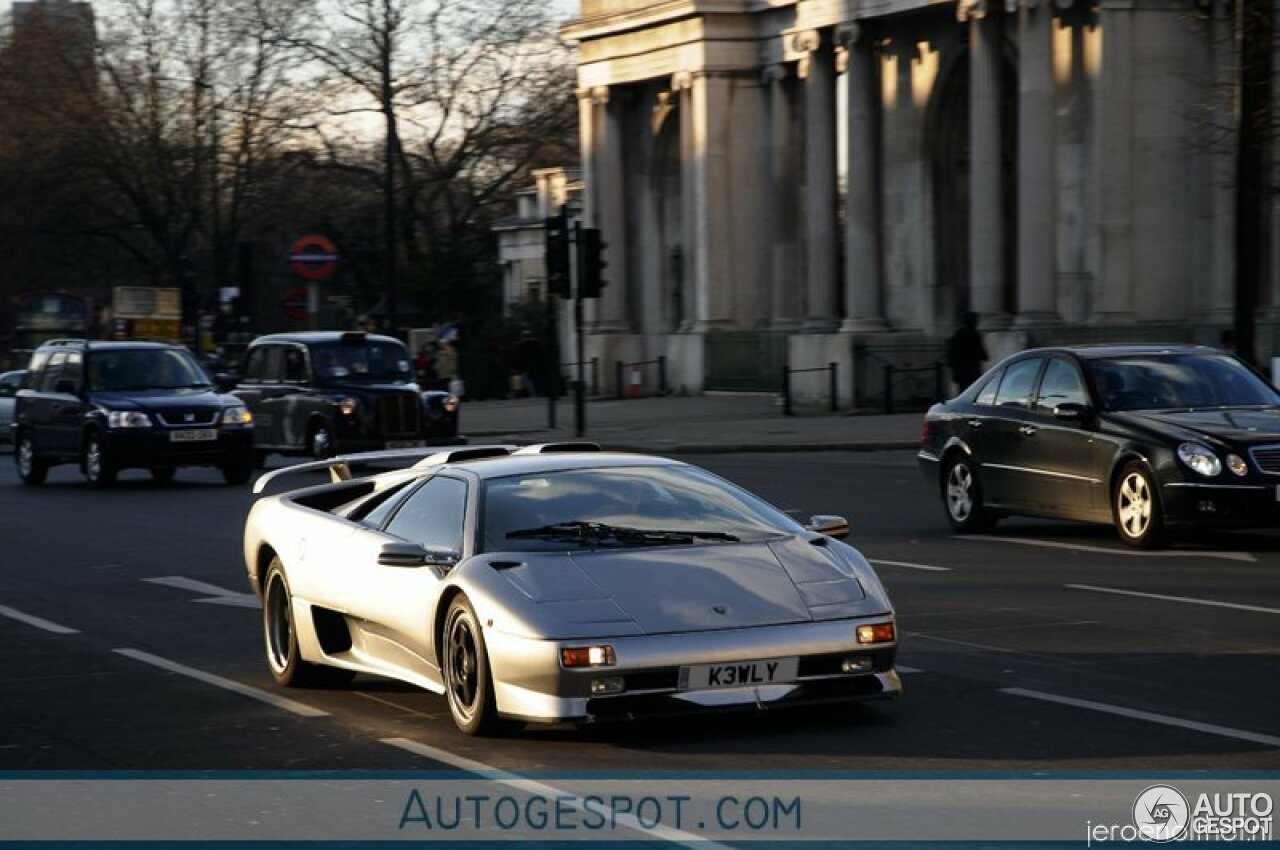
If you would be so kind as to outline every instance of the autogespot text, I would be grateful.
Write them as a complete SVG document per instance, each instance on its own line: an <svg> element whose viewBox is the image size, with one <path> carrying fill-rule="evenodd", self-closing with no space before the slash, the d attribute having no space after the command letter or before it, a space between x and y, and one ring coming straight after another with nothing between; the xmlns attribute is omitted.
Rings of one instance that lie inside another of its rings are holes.
<svg viewBox="0 0 1280 850"><path fill-rule="evenodd" d="M798 797L742 796L727 795L709 800L694 801L692 797L679 795L501 795L459 795L422 793L414 788L405 801L398 828L433 832L538 831L549 832L686 829L799 834L802 826L802 800Z"/></svg>

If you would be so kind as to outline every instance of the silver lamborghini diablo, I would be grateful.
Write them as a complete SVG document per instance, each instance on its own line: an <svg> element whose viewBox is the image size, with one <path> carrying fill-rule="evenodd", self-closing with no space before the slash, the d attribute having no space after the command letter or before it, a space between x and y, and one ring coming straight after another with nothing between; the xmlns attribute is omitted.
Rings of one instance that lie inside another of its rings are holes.
<svg viewBox="0 0 1280 850"><path fill-rule="evenodd" d="M457 727L467 734L485 734L512 722L593 722L728 708L763 708L897 696L902 688L894 666L897 633L893 607L874 571L860 552L842 542L849 524L838 516L816 516L805 526L755 496L699 467L659 457L601 451L590 443L473 447L434 452L377 452L303 464L267 473L254 488L260 494L279 477L329 472L331 482L259 498L249 513L243 540L249 582L262 601L267 662L274 680L282 686L333 684L363 672L402 680L444 695ZM359 475L352 470L388 463L413 466Z"/></svg>

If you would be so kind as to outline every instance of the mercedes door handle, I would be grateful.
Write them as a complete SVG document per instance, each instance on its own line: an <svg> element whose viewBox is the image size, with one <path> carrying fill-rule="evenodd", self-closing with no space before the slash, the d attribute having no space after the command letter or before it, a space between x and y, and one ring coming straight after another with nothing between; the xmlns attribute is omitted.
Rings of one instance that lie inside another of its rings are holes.
<svg viewBox="0 0 1280 850"><path fill-rule="evenodd" d="M1018 431L1022 434L1028 436L1034 435L1039 430L1035 427L1030 425L1023 425L1018 428Z"/></svg>

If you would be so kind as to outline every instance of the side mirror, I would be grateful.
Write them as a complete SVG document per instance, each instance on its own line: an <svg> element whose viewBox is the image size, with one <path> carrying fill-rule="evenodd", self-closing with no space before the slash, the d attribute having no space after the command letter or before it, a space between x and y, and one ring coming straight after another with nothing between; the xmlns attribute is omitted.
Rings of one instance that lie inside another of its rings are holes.
<svg viewBox="0 0 1280 850"><path fill-rule="evenodd" d="M1064 402L1054 407L1053 414L1054 418L1060 421L1084 424L1091 418L1092 410L1088 405L1071 402Z"/></svg>
<svg viewBox="0 0 1280 850"><path fill-rule="evenodd" d="M813 515L810 520L808 526L809 530L837 539L845 539L850 531L848 520L844 517L833 515Z"/></svg>
<svg viewBox="0 0 1280 850"><path fill-rule="evenodd" d="M54 389L55 393L61 394L72 395L76 394L76 383L71 380L64 379L56 381Z"/></svg>
<svg viewBox="0 0 1280 850"><path fill-rule="evenodd" d="M213 381L214 385L218 392L223 394L230 393L238 384L237 378L231 374L224 372L219 372L214 376Z"/></svg>
<svg viewBox="0 0 1280 850"><path fill-rule="evenodd" d="M426 547L416 543L406 542L390 542L383 545L378 556L379 565L395 567L452 566L460 560L460 553L440 547Z"/></svg>

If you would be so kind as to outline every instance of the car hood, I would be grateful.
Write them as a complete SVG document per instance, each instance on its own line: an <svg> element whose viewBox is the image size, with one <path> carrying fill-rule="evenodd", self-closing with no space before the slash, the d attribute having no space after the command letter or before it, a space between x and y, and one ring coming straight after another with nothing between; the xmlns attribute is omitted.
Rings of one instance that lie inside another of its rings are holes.
<svg viewBox="0 0 1280 850"><path fill-rule="evenodd" d="M1178 439L1192 439L1206 437L1236 444L1250 445L1280 441L1280 407L1238 408L1166 411L1147 411L1140 413L1120 413L1110 414L1118 421L1154 430Z"/></svg>
<svg viewBox="0 0 1280 850"><path fill-rule="evenodd" d="M829 552L798 537L776 541L626 549L609 549L561 554L526 553L501 568L502 575L540 608L546 631L559 634L589 625L601 634L637 633L657 634L776 625L862 615L866 593L854 573Z"/></svg>
<svg viewBox="0 0 1280 850"><path fill-rule="evenodd" d="M104 391L90 393L90 401L109 409L120 410L162 411L176 409L195 411L214 410L240 403L236 398L220 396L214 389L186 388L182 389L160 389L113 392Z"/></svg>

